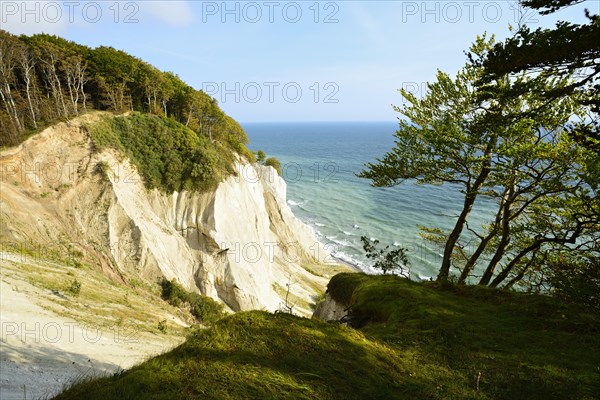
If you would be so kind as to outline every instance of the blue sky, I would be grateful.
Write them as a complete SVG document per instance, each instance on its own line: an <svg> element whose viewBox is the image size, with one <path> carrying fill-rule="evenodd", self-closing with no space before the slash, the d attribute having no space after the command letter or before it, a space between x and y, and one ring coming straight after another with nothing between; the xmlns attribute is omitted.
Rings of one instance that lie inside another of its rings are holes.
<svg viewBox="0 0 600 400"><path fill-rule="evenodd" d="M551 16L541 16L530 12L526 14L512 1L270 1L121 1L15 1L1 0L0 5L0 27L14 33L52 33L89 46L107 45L126 51L164 70L173 71L192 86L203 89L216 98L226 112L241 122L292 121L393 121L397 116L390 105L403 102L396 89L403 87L419 94L427 81L433 80L437 69L454 73L466 62L464 52L477 35L487 32L502 40L510 34L509 25L516 27L520 18L533 28L552 26L558 18L575 22L584 22L583 9L587 7L598 13L600 1L593 0Z"/></svg>

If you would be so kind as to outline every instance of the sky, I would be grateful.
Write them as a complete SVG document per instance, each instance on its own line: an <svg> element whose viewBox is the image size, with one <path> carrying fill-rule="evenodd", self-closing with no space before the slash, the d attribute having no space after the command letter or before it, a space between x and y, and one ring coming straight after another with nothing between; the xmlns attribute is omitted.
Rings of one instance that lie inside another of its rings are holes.
<svg viewBox="0 0 600 400"><path fill-rule="evenodd" d="M521 22L533 28L553 26L558 19L585 23L584 8L589 8L595 13L600 12L600 0L590 0L556 14L545 16L520 8L516 2L499 0L469 1L222 1L16 1L0 0L0 28L16 34L50 33L93 47L104 45L125 51L152 64L161 70L174 72L186 82L216 98L224 111L240 122L331 121L394 121L399 115L391 108L404 102L397 89L404 88L419 96L424 92L426 83L433 80L438 69L453 74L466 63L465 52L477 36L486 32L500 40L512 35L510 27L516 28Z"/></svg>

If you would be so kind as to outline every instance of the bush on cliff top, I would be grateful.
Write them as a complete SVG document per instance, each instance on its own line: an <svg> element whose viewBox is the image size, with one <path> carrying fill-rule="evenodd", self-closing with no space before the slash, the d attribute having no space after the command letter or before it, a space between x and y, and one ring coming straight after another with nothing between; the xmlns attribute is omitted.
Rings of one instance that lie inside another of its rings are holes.
<svg viewBox="0 0 600 400"><path fill-rule="evenodd" d="M228 176L235 173L233 165L235 158L235 150L218 141L214 141L197 133L172 119L150 114L133 113L127 116L107 117L87 127L93 142L97 149L114 148L128 156L137 168L148 188L157 188L166 192L186 190L195 190L202 191L214 189L220 182Z"/></svg>

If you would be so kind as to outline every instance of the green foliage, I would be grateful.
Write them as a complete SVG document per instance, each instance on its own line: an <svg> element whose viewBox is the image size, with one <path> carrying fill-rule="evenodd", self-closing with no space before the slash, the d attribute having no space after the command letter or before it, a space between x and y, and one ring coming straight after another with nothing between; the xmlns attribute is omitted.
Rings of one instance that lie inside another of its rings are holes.
<svg viewBox="0 0 600 400"><path fill-rule="evenodd" d="M327 287L327 292L335 301L347 306L352 303L352 297L358 285L365 281L366 275L362 274L348 273L347 274L341 273L332 277Z"/></svg>
<svg viewBox="0 0 600 400"><path fill-rule="evenodd" d="M185 343L170 352L151 359L120 374L75 385L56 399L136 399L198 398L207 399L303 399L307 400L356 399L443 399L590 400L595 398L597 391L597 364L600 342L600 322L597 315L589 314L549 297L506 292L482 287L450 286L439 287L431 283L417 283L394 276L369 276L361 274L340 274L333 278L328 288L331 297L352 299L351 322L359 331L340 324L300 318L284 313L242 312L220 320L209 329L199 330L190 335Z"/></svg>
<svg viewBox="0 0 600 400"><path fill-rule="evenodd" d="M147 187L160 189L167 192L186 190L210 190L217 186L224 178L233 173L234 156L232 151L221 143L209 140L171 119L154 115L134 113L128 116L108 117L88 127L95 146L99 149L111 147L124 152L133 162L142 176Z"/></svg>
<svg viewBox="0 0 600 400"><path fill-rule="evenodd" d="M258 163L266 166L270 166L274 168L280 177L282 174L281 165L279 160L275 157L267 157L266 153L262 150L258 150L256 153L256 157L255 159Z"/></svg>
<svg viewBox="0 0 600 400"><path fill-rule="evenodd" d="M167 333L167 325L166 320L163 320L158 322L158 327L157 325L158 330L162 333Z"/></svg>
<svg viewBox="0 0 600 400"><path fill-rule="evenodd" d="M234 151L253 162L254 156L244 147L249 141L242 127L222 111L215 100L202 91L193 89L172 72L163 72L135 57L114 48L103 46L93 49L58 37L45 34L17 37L0 29L0 73L3 77L3 85L10 87L9 96L3 103L16 106L0 107L0 146L18 144L30 133L58 121L65 121L90 109L108 110L118 112L133 111L150 113L171 118L211 141L217 142L223 148ZM115 144L110 130L98 141Z"/></svg>
<svg viewBox="0 0 600 400"><path fill-rule="evenodd" d="M476 375L481 372L479 399L593 399L597 390L596 361L600 355L600 323L599 314L548 296L511 292L478 286L452 285L439 285L433 282L418 283L390 275L371 276L346 273L334 276L328 286L328 293L335 299L347 300L341 303L349 306L349 320L351 325L358 328L368 336L378 338L405 357L416 357L426 372L421 376L419 370L410 372L418 375L421 382L439 377L434 386L443 387L442 392L460 386L476 388ZM448 394L439 393L436 398L455 398Z"/></svg>
<svg viewBox="0 0 600 400"><path fill-rule="evenodd" d="M76 297L77 296L79 296L81 289L81 283L76 279L74 279L67 288L67 291L72 295Z"/></svg>
<svg viewBox="0 0 600 400"><path fill-rule="evenodd" d="M274 168L280 177L282 174L282 172L280 163L278 159L274 157L270 157L266 159L264 163L265 166L270 166Z"/></svg>
<svg viewBox="0 0 600 400"><path fill-rule="evenodd" d="M516 97L492 96L483 100L476 84L485 71L477 62L471 61L453 78L439 71L436 81L428 84L427 93L419 99L405 90L400 91L407 101L403 107L394 108L404 116L400 120L394 147L375 163L368 163L359 176L370 180L374 186L394 186L410 178L421 184L446 184L463 194L462 208L455 221L453 228L447 232L435 227L422 228L423 236L444 245L443 255L437 278L440 282L448 280L451 273L459 273L456 279L463 284L478 275L480 285L514 285L514 280L535 284L529 277L535 269L526 260L536 259L540 254L565 250L579 239L593 247L593 236L600 226L600 208L591 177L594 171L589 166L598 164L594 153L579 146L565 130L571 119L582 117L584 110L574 99L566 97L549 104L539 93L567 88L570 82L566 79L537 83L535 89ZM496 213L481 227L468 226L474 205L482 198L494 201L497 206ZM500 94L512 84L532 82L532 78L525 74L511 78L500 75L487 90ZM484 59L494 42L483 37L477 39L470 49L471 54Z"/></svg>
<svg viewBox="0 0 600 400"><path fill-rule="evenodd" d="M161 295L162 299L166 301L170 304L176 307L181 307L184 302L185 304L188 300L188 292L174 279L170 281L165 278L162 278L159 283L161 288Z"/></svg>
<svg viewBox="0 0 600 400"><path fill-rule="evenodd" d="M572 136L583 146L600 154L600 87L599 83L600 65L597 61L600 57L600 48L597 41L600 36L600 16L597 7L586 7L585 14L587 23L574 23L559 20L553 29L539 28L533 30L525 24L519 27L518 31L503 42L496 44L486 57L479 58L477 62L485 67L485 72L478 84L482 89L481 94L483 99L502 96L509 98L519 97L529 92L538 90L539 86L569 78L573 80L567 87L551 87L547 90L537 92L546 99L546 106L551 107L553 103L566 97L572 99L588 110L588 118L572 122L568 128ZM584 0L521 0L522 5L545 14L549 14L582 2ZM517 82L499 93L493 85L493 81L499 76L524 72L535 75L535 79L529 82ZM590 0L589 5L596 4ZM535 118L535 111L531 116Z"/></svg>
<svg viewBox="0 0 600 400"><path fill-rule="evenodd" d="M600 258L575 257L567 253L568 254L558 256L549 261L551 267L549 281L552 286L554 295L560 298L588 308L596 313L600 313Z"/></svg>
<svg viewBox="0 0 600 400"><path fill-rule="evenodd" d="M251 151L244 146L241 147L243 147L239 153L242 157L243 157L251 164L255 163L256 161L256 155Z"/></svg>
<svg viewBox="0 0 600 400"><path fill-rule="evenodd" d="M390 246L389 245L382 249L378 249L379 240L371 241L367 236L361 236L361 240L363 244L363 248L366 254L366 257L374 261L373 267L380 270L385 274L389 272L395 273L406 278L410 278L410 263L406 254L407 249L400 247L393 250L389 250Z"/></svg>
<svg viewBox="0 0 600 400"><path fill-rule="evenodd" d="M94 168L95 173L99 174L102 179L106 181L110 180L109 179L109 172L110 168L107 162L105 161L101 161L96 164L95 169Z"/></svg>
<svg viewBox="0 0 600 400"><path fill-rule="evenodd" d="M170 304L176 307L189 307L190 312L199 322L211 324L217 321L224 316L223 310L223 306L219 303L208 297L196 293L188 292L174 279L170 281L164 278L160 281L161 291L161 297Z"/></svg>

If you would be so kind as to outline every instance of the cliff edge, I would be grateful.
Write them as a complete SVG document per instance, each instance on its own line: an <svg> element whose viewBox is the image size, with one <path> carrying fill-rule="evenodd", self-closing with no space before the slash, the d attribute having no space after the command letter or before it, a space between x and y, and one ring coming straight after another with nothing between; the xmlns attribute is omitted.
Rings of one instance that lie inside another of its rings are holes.
<svg viewBox="0 0 600 400"><path fill-rule="evenodd" d="M96 266L114 281L128 282L138 278L154 284L158 278L175 279L186 288L222 301L233 311L256 309L275 310L292 308L295 313L309 316L314 298L323 291L328 279L337 269L324 267L328 255L314 237L311 229L296 218L286 203L286 184L273 168L249 163L238 156L234 173L209 192L180 191L168 194L155 189L147 189L135 166L122 153L109 149L100 151L95 148L86 127L105 117L106 113L94 112L48 128L18 146L0 153L1 184L0 211L3 252L26 250L52 254L62 254L73 262Z"/></svg>

